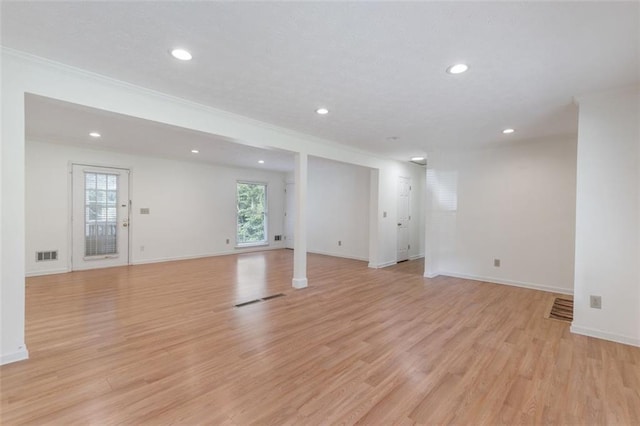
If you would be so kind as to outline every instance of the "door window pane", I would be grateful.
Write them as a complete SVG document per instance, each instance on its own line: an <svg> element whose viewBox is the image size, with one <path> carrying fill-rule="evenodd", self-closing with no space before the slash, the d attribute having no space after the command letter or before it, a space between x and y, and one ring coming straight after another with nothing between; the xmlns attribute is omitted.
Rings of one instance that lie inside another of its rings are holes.
<svg viewBox="0 0 640 426"><path fill-rule="evenodd" d="M117 254L117 221L118 175L112 174L89 172L85 172L85 256L93 256Z"/></svg>

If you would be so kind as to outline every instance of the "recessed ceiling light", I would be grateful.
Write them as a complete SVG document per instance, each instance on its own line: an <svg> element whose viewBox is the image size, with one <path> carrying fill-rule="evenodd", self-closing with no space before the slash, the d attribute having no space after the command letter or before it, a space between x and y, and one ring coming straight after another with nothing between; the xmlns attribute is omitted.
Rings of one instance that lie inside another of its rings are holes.
<svg viewBox="0 0 640 426"><path fill-rule="evenodd" d="M460 74L465 72L469 69L468 65L460 63L461 64L455 64L447 68L447 73L454 74Z"/></svg>
<svg viewBox="0 0 640 426"><path fill-rule="evenodd" d="M192 57L191 53L184 49L179 48L171 50L171 55L175 58L184 61L188 61L192 59Z"/></svg>
<svg viewBox="0 0 640 426"><path fill-rule="evenodd" d="M198 152L200 151L196 149L192 149L191 152L191 153L196 154L200 153Z"/></svg>
<svg viewBox="0 0 640 426"><path fill-rule="evenodd" d="M259 160L258 162L259 164L263 164L266 162L263 160Z"/></svg>
<svg viewBox="0 0 640 426"><path fill-rule="evenodd" d="M316 111L316 113L321 115L325 115L329 113L329 110L326 108L318 108Z"/></svg>
<svg viewBox="0 0 640 426"><path fill-rule="evenodd" d="M426 158L424 157L419 156L417 157L413 157L412 156L411 161L422 161Z"/></svg>
<svg viewBox="0 0 640 426"><path fill-rule="evenodd" d="M502 131L503 134L510 134L515 132L516 131L512 128L507 128Z"/></svg>
<svg viewBox="0 0 640 426"><path fill-rule="evenodd" d="M100 138L101 136L101 134L97 132L93 132L89 133L90 136L94 138Z"/></svg>

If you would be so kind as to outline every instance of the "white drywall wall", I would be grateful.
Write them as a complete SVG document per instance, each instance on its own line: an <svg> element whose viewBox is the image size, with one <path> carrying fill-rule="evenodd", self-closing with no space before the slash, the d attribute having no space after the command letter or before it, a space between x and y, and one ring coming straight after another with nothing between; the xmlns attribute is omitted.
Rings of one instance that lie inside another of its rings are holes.
<svg viewBox="0 0 640 426"><path fill-rule="evenodd" d="M5 81L7 74L19 75L22 70L18 67L11 68L3 56L2 61L1 104L1 121L0 130L1 174L0 178L2 194L1 205L1 218L2 254L0 266L1 287L0 292L0 364L13 362L29 357L24 338L25 317L24 250L25 244L24 233L25 229L24 168L24 91L20 84L15 84Z"/></svg>
<svg viewBox="0 0 640 426"><path fill-rule="evenodd" d="M26 269L27 275L67 271L69 266L69 162L131 168L131 186L132 214L130 219L131 261L135 264L230 253L244 251L234 249L236 230L236 181L241 180L267 183L269 248L282 248L283 241L274 241L273 235L282 234L284 199L284 174L251 169L230 168L197 163L131 155L65 145L28 141L26 145ZM59 249L59 261L35 262L35 251ZM150 214L140 215L140 208L150 208Z"/></svg>
<svg viewBox="0 0 640 426"><path fill-rule="evenodd" d="M307 245L309 252L352 258L362 260L369 260L369 206L370 184L370 169L362 167L314 157L310 157L308 172L307 223L308 228ZM340 240L342 245L337 245Z"/></svg>
<svg viewBox="0 0 640 426"><path fill-rule="evenodd" d="M574 332L640 346L640 172L640 90L635 89L587 96L579 99L579 119L576 234L574 320L571 328ZM590 295L602 296L602 309L590 309Z"/></svg>
<svg viewBox="0 0 640 426"><path fill-rule="evenodd" d="M2 205L1 233L2 237L0 323L0 363L11 362L28 357L24 339L25 213L24 114L24 94L29 93L132 116L218 135L241 143L307 154L377 169L378 199L370 204L376 211L370 212L371 227L376 238L370 241L371 265L378 266L393 263L396 255L395 197L397 176L416 176L420 182L423 174L422 168L383 158L333 142L272 125L171 96L10 49L0 48L2 71L1 75L2 145L1 155ZM412 234L416 241L422 241L422 230ZM423 245L416 244L418 255ZM387 218L383 218L383 210L388 212ZM415 216L419 223L422 217Z"/></svg>
<svg viewBox="0 0 640 426"><path fill-rule="evenodd" d="M427 275L444 274L568 293L573 292L575 205L576 137L552 137L546 139L523 142L486 149L440 152L429 157L428 185L429 201L427 244L429 248ZM500 259L500 267L494 267L494 259Z"/></svg>

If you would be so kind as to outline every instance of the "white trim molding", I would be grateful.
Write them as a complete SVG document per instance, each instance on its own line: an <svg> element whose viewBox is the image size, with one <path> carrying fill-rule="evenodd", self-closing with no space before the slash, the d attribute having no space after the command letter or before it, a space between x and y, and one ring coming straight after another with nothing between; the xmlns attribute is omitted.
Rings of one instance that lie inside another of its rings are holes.
<svg viewBox="0 0 640 426"><path fill-rule="evenodd" d="M27 276L25 277L32 277L48 275L59 274L71 272L71 269L67 267L64 267L60 268L44 270L27 271L25 275Z"/></svg>
<svg viewBox="0 0 640 426"><path fill-rule="evenodd" d="M640 339L632 337L620 335L612 333L597 329L575 325L572 323L570 330L572 333L586 336L615 342L633 346L640 347Z"/></svg>
<svg viewBox="0 0 640 426"><path fill-rule="evenodd" d="M375 264L370 262L368 265L369 268L378 269L384 268L390 266L397 264L397 261L393 260L395 261L390 261L378 264Z"/></svg>
<svg viewBox="0 0 640 426"><path fill-rule="evenodd" d="M133 265L137 265L157 263L185 260L213 257L232 255L240 255L246 253L284 249L286 247L265 245L263 246L259 246L238 248L231 251L227 251L212 253L192 255L178 256L159 258L148 259L132 260L130 264Z"/></svg>
<svg viewBox="0 0 640 426"><path fill-rule="evenodd" d="M19 351L7 354L2 354L0 357L0 365L3 365L24 360L29 359L29 354L26 346L22 346Z"/></svg>
<svg viewBox="0 0 640 426"><path fill-rule="evenodd" d="M315 251L307 251L307 253L335 257L349 259L361 261L368 261L368 257L354 256L346 255L338 253L329 252L317 251L313 250Z"/></svg>
<svg viewBox="0 0 640 426"><path fill-rule="evenodd" d="M302 289L308 287L308 279L306 278L293 278L292 281L292 286L297 289Z"/></svg>
<svg viewBox="0 0 640 426"><path fill-rule="evenodd" d="M507 280L491 277L487 277L463 274L451 272L441 272L436 275L441 275L490 283L496 284L507 285L524 288L554 293L573 295L573 291L565 288L553 286L511 280Z"/></svg>

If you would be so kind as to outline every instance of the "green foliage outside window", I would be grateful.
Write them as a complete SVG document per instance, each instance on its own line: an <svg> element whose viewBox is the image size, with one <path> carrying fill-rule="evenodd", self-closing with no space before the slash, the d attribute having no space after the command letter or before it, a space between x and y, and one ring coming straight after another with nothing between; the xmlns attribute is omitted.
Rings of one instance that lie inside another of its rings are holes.
<svg viewBox="0 0 640 426"><path fill-rule="evenodd" d="M266 242L266 185L262 184L248 183L237 183L237 243L240 244Z"/></svg>

